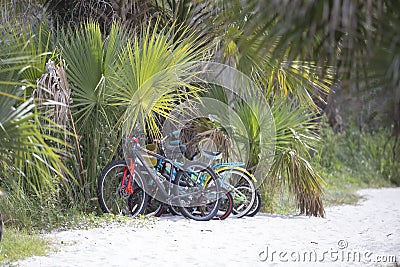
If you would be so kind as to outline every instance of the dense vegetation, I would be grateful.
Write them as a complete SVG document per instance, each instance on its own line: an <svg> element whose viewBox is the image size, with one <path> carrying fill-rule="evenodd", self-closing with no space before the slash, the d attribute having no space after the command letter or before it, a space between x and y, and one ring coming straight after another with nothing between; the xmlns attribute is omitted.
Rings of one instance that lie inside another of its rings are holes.
<svg viewBox="0 0 400 267"><path fill-rule="evenodd" d="M203 87L185 80L188 74L186 67L194 62L208 60L229 65L251 77L262 89L262 95L271 107L276 127L276 149L272 167L262 187L265 211L279 211L279 202L283 195L293 199L297 209L308 215L324 216L323 204L348 203L348 196L338 195L343 188L400 185L400 178L397 171L400 166L400 84L399 80L400 52L398 29L400 4L396 1L383 0L373 1L218 1L156 0L136 1L62 1L54 0L18 1L0 0L0 141L0 187L3 193L0 199L0 206L6 226L21 229L48 229L59 226L80 213L97 213L96 180L100 171L111 158L120 156L121 128L123 115L130 103L133 95L154 75L163 70L175 70L164 74L159 82L166 88L155 100L148 95L135 112L145 115L150 135L158 133L160 119L170 116L168 112L176 103L195 98ZM243 107L238 112L250 136L258 138L253 116ZM259 160L255 155L250 167L257 165Z"/></svg>

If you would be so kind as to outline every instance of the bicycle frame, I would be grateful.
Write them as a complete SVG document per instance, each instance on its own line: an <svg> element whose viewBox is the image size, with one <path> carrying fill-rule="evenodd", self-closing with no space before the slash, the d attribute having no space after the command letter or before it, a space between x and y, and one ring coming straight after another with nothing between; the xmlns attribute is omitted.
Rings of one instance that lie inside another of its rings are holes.
<svg viewBox="0 0 400 267"><path fill-rule="evenodd" d="M240 170L252 179L254 183L257 183L257 181L255 177L246 169L240 167L246 165L242 162L229 162L227 163L220 163L214 164L214 165L210 167L215 171L229 170L233 170L236 168L240 168Z"/></svg>
<svg viewBox="0 0 400 267"><path fill-rule="evenodd" d="M242 162L226 162L224 163L218 163L211 165L212 171L221 170L219 171L233 169L238 167L242 167L246 164ZM252 179L255 184L258 183L256 179L248 170L244 168L240 168L242 172L243 172ZM177 138L180 132L180 130L176 130L176 131L170 133L164 138L173 137ZM181 144L179 139L175 139L171 141L170 140L169 144L174 146L178 146ZM210 160L213 161L217 160L218 156L213 156L215 157L209 157ZM163 145L163 142L161 142L161 145Z"/></svg>
<svg viewBox="0 0 400 267"><path fill-rule="evenodd" d="M141 151L155 158L159 161L163 161L170 164L173 168L178 167L172 161L165 157L161 155L147 149L139 145L139 138L133 138L133 148L134 158L127 158L129 172L133 174L136 166L138 163L149 174L152 180L156 185L157 189L159 189L163 197L169 201L172 201L173 196L171 194L170 188L166 191L164 184L159 180L154 171L154 168L149 167L146 161L140 152ZM142 180L143 184L144 186L144 182ZM143 179L140 177L139 175L140 179Z"/></svg>
<svg viewBox="0 0 400 267"><path fill-rule="evenodd" d="M238 201L242 201L246 199L245 195L230 184L226 182L226 175L222 176L218 173L221 171L227 171L231 172L235 170L238 170L242 172L246 175L256 183L256 180L254 176L249 173L246 169L239 167L246 165L242 162L230 162L226 163L218 163L211 166L212 170L215 171L218 176L222 186L223 187L229 191L231 191L235 193L235 200ZM174 171L167 168L166 169L164 164L163 168L163 172L165 170L170 177L171 178L175 176ZM203 178L198 185L206 185L209 181L209 179L204 180ZM176 162L174 162L178 165L182 165L182 163Z"/></svg>
<svg viewBox="0 0 400 267"><path fill-rule="evenodd" d="M193 195L198 194L198 192L194 192L186 193L186 192L182 195L176 196L171 194L172 179L173 175L170 175L169 180L169 186L167 191L165 186L159 179L157 175L157 171L152 167L148 166L146 161L140 152L143 152L157 159L157 164L161 161L165 164L171 164L172 172L186 172L190 173L190 170L185 170L181 164L172 160L171 160L164 156L149 150L139 145L139 138L133 138L133 151L135 159L133 158L127 158L128 164L128 168L131 174L133 174L137 164L140 163L140 167L144 167L144 169L150 176L152 180L156 185L156 187L161 193L161 197L167 200L168 204L177 205L173 202L185 197ZM143 180L143 186L146 186Z"/></svg>
<svg viewBox="0 0 400 267"><path fill-rule="evenodd" d="M244 193L242 193L233 186L226 182L226 176L222 177L218 172L223 171L234 171L235 169L245 174L256 184L257 182L256 178L248 172L245 168L240 167L246 165L242 162L230 162L220 163L222 162L211 165L213 172L214 170L219 177L221 182L221 185L229 191L235 192L238 197L238 200L245 199ZM170 145L176 146L180 146L180 139L176 139L169 142ZM220 157L217 155L210 155L206 157L213 161L217 160ZM166 136L165 139L172 136L176 137L179 133L179 130L171 133ZM209 179L202 181L205 186L209 181ZM163 146L163 142L160 142L163 151L164 150ZM170 170L170 176L174 174Z"/></svg>

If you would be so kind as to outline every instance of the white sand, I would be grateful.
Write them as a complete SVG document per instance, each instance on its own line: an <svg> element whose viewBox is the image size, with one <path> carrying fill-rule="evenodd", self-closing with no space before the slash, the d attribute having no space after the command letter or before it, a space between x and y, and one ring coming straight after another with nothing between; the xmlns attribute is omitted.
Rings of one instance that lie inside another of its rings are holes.
<svg viewBox="0 0 400 267"><path fill-rule="evenodd" d="M148 228L131 228L115 227L96 229L67 231L51 234L57 241L59 251L46 257L34 257L18 262L19 266L223 266L298 266L299 262L307 265L338 266L358 265L383 266L395 266L390 257L395 256L400 262L400 188L390 188L386 189L371 189L359 191L365 197L356 207L350 205L326 208L326 219L301 216L282 216L267 214L259 214L255 217L238 219L230 218L224 221L198 222L177 217L163 217L154 225Z"/></svg>

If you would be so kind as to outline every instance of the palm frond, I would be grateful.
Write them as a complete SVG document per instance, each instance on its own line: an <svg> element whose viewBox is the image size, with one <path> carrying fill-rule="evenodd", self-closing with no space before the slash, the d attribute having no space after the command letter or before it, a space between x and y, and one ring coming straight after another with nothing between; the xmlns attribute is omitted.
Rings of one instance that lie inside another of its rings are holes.
<svg viewBox="0 0 400 267"><path fill-rule="evenodd" d="M272 107L276 129L276 154L266 182L266 186L274 186L278 184L286 187L295 198L301 213L312 216L324 216L324 210L321 198L323 193L322 186L325 182L315 169L309 162L312 156L312 152L318 144L319 138L315 133L317 128L315 121L313 121L315 114L306 108L296 106L283 99L277 99Z"/></svg>
<svg viewBox="0 0 400 267"><path fill-rule="evenodd" d="M164 117L168 117L169 112L175 105L183 100L187 100L195 96L202 89L190 83L199 60L203 59L203 50L195 34L185 36L185 38L175 35L173 28L169 29L156 27L153 29L149 26L142 30L142 35L133 37L132 42L128 42L126 47L122 53L125 55L116 66L114 77L112 81L113 86L109 94L110 105L129 107L124 118L131 120L125 124L130 125L127 130L131 131L135 125L136 121L140 121L144 132L149 131L149 135L156 136L160 134L160 125L157 121L159 116Z"/></svg>
<svg viewBox="0 0 400 267"><path fill-rule="evenodd" d="M95 180L98 174L99 167L98 160L106 162L114 152L113 146L118 147L118 133L115 129L116 123L121 116L122 111L109 105L108 92L112 86L110 82L112 78L114 65L117 61L124 46L130 34L128 30L116 22L111 28L110 33L107 37L103 35L99 23L88 21L75 28L70 27L60 33L59 39L63 61L65 59L67 78L71 91L72 104L71 109L72 114L71 121L79 138L75 140L76 145L82 148L82 160L78 152L77 159L81 160L80 185L85 191L87 196L95 192ZM105 154L98 158L101 150ZM111 147L106 145L111 142Z"/></svg>

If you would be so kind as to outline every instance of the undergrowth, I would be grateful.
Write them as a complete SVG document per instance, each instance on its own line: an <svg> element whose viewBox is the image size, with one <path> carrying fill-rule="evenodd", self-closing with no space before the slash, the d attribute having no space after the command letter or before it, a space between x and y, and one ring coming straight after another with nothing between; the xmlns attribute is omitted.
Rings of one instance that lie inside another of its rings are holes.
<svg viewBox="0 0 400 267"><path fill-rule="evenodd" d="M46 238L43 234L53 231L58 231L74 229L80 229L84 230L92 228L105 227L126 226L138 228L147 227L156 223L157 219L153 217L140 216L136 218L121 215L103 214L96 210L89 212L87 207L85 208L81 205L66 205L58 202L54 199L40 200L33 196L29 196L20 191L16 194L4 194L0 199L0 205L5 225L4 224L3 238L0 244L0 265L6 265L19 260L35 255L45 255L52 250L52 243L50 239Z"/></svg>
<svg viewBox="0 0 400 267"><path fill-rule="evenodd" d="M382 129L372 132L361 131L355 127L350 127L345 131L341 133L334 133L330 126L322 127L320 134L321 138L319 150L315 152L311 164L325 180L323 202L325 207L336 205L350 204L354 204L358 202L361 197L357 194L357 190L367 188L375 188L400 186L400 175L398 171L400 168L400 145L391 134L391 129ZM294 200L288 194L284 189L266 190L265 188L261 190L263 198L263 207L261 211L281 214L296 213L297 211Z"/></svg>

